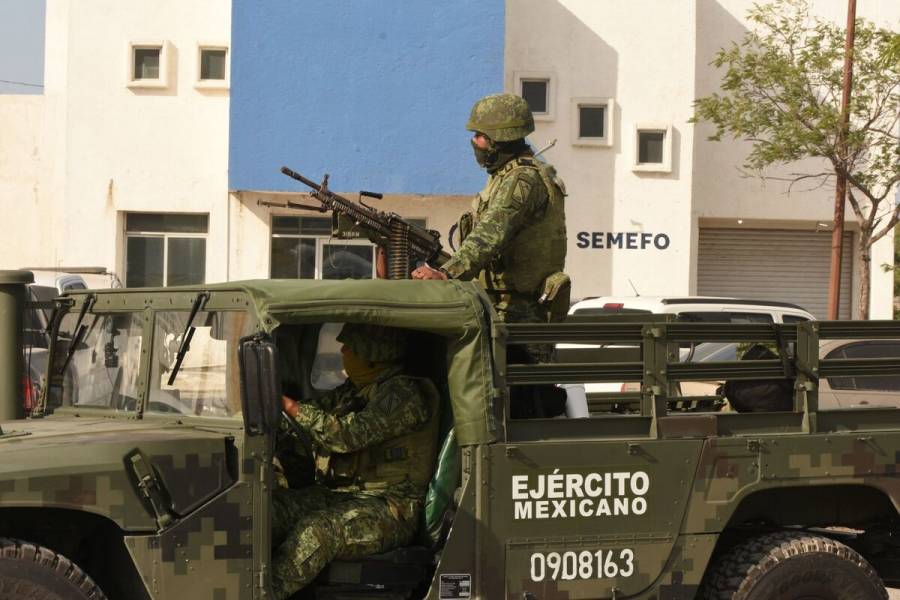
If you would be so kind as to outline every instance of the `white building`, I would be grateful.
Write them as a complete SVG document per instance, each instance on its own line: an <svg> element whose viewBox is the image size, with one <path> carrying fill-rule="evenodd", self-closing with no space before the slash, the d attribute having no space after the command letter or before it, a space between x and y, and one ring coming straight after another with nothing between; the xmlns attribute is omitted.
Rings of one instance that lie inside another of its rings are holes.
<svg viewBox="0 0 900 600"><path fill-rule="evenodd" d="M534 146L559 141L546 155L567 182L570 272L576 297L612 294L729 295L792 301L824 315L833 191L786 193L782 185L742 178L737 170L749 149L744 143L709 143L707 126L688 124L694 100L716 90L720 75L709 63L717 49L743 37L750 0L631 0L490 0L460 3L453 11L432 0L403 15L318 0L297 7L289 1L231 4L226 0L132 0L47 0L45 95L0 97L0 197L10 232L5 236L0 269L31 265L104 265L130 284L159 284L279 276L339 276L356 270L335 265L336 255L370 262L371 250L333 241L316 217L264 206L298 187L276 173L281 164L312 168L331 169L334 188L346 191L371 186L388 194L379 207L419 219L445 234L481 180L470 155L463 126L469 105L481 94L503 89L525 95L538 111ZM880 266L893 263L892 240L885 238L872 249L872 318L891 318L893 277ZM858 293L852 219L848 223L842 315L849 316ZM899 4L883 0L860 5L860 15L889 26L900 18ZM815 10L842 24L844 2L817 0ZM303 18L320 22L317 33L304 30Z"/></svg>

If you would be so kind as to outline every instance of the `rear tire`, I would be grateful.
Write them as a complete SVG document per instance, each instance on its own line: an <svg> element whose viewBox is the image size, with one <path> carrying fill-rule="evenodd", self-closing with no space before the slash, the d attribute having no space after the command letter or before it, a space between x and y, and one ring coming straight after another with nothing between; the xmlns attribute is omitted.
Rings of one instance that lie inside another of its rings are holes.
<svg viewBox="0 0 900 600"><path fill-rule="evenodd" d="M88 575L77 565L64 556L44 547L25 541L7 538L0 538L0 600L26 599L31 600L106 600L106 596Z"/></svg>
<svg viewBox="0 0 900 600"><path fill-rule="evenodd" d="M800 532L779 532L754 538L738 545L726 553L712 569L705 579L700 598L707 600L888 600L888 594L879 576L864 558L846 545L827 537Z"/></svg>

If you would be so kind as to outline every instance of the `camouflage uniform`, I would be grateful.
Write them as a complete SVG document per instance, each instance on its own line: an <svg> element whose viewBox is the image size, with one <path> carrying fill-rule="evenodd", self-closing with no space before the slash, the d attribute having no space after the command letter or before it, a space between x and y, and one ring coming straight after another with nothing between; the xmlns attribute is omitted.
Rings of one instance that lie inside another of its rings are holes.
<svg viewBox="0 0 900 600"><path fill-rule="evenodd" d="M358 558L409 543L418 529L424 494L435 461L437 426L437 394L431 382L403 375L399 365L388 365L372 382L360 387L350 380L319 398L302 404L296 420L309 434L316 449L316 463L320 483L301 489L276 488L273 493L273 582L276 598L286 598L309 583L331 560ZM372 328L355 326L355 335L347 336L347 326L338 338L372 364L398 360L397 347Z"/></svg>
<svg viewBox="0 0 900 600"><path fill-rule="evenodd" d="M489 173L487 184L474 200L474 221L470 232L460 223L464 238L459 249L442 267L450 277L465 280L479 278L490 295L500 318L508 322L548 322L550 318L548 306L540 301L548 278L563 271L566 252L566 234L564 204L565 188L553 167L535 158L523 138L534 129L533 118L525 100L511 93L485 97L474 106L466 128L490 136L493 147L486 162L476 146L476 156Z"/></svg>

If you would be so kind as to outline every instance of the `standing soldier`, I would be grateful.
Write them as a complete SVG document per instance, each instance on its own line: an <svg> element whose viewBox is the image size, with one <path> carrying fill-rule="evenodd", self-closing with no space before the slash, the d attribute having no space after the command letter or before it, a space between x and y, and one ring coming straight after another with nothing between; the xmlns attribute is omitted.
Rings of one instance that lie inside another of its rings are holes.
<svg viewBox="0 0 900 600"><path fill-rule="evenodd" d="M474 104L466 128L474 133L471 141L477 162L489 173L487 184L474 200L475 216L467 212L460 221L459 227L462 240L458 251L438 269L425 265L412 272L413 279L479 279L488 293L500 318L510 323L537 323L558 320L567 313L570 281L563 271L567 245L564 203L565 187L552 166L537 159L524 138L535 130L533 116L524 98L511 94L488 95ZM528 345L523 356L510 355L511 362L547 362L553 349L543 345ZM550 416L538 406L536 414L525 413L520 416Z"/></svg>

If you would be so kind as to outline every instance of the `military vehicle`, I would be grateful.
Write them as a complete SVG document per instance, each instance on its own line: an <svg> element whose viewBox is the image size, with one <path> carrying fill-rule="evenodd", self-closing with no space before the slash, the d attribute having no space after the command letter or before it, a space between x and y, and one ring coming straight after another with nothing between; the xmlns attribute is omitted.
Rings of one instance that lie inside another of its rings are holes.
<svg viewBox="0 0 900 600"><path fill-rule="evenodd" d="M270 506L274 436L280 425L280 389L287 381L312 396L337 380L334 333L343 322L367 322L409 329L416 338L411 372L433 378L448 414L419 539L413 545L361 560L333 562L303 595L315 598L548 599L862 599L887 598L883 582L900 579L900 410L893 408L818 410L818 378L900 374L900 359L819 359L819 338L900 338L900 324L889 322L817 322L794 324L675 323L660 317L528 325L500 324L478 285L456 281L253 281L158 290L122 289L71 292L58 299L53 320L49 383L31 419L0 422L0 598L237 600L270 598ZM509 420L510 387L593 381L641 381L637 410L579 419ZM681 380L782 379L793 381L794 408L782 413L687 412L674 391ZM563 343L642 346L636 357L571 355L541 366L507 364L505 348L512 343ZM679 345L714 341L764 342L786 350L779 359L706 363L678 362Z"/></svg>

